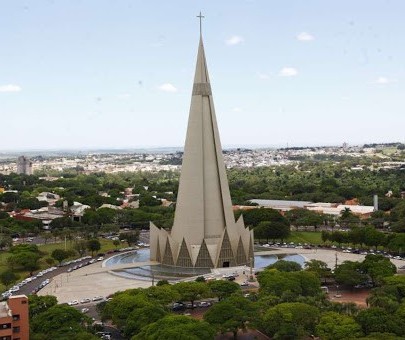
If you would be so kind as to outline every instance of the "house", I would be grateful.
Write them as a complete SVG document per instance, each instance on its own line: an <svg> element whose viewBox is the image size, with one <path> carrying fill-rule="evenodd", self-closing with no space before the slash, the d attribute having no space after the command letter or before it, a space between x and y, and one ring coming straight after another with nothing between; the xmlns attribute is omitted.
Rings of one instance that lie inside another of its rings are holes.
<svg viewBox="0 0 405 340"><path fill-rule="evenodd" d="M38 201L42 201L46 202L50 205L54 205L59 199L60 201L60 196L54 193L48 192L42 192L36 197Z"/></svg>

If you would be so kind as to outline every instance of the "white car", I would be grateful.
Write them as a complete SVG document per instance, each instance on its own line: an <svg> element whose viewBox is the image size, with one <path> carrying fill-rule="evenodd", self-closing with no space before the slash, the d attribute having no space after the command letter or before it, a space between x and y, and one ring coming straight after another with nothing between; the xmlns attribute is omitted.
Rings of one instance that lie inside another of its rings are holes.
<svg viewBox="0 0 405 340"><path fill-rule="evenodd" d="M96 296L94 297L93 297L92 301L100 301L104 299L104 297L102 296Z"/></svg>
<svg viewBox="0 0 405 340"><path fill-rule="evenodd" d="M211 306L211 303L206 301L202 301L200 302L199 302L198 306L200 307L204 307L203 308Z"/></svg>
<svg viewBox="0 0 405 340"><path fill-rule="evenodd" d="M78 300L74 300L69 302L68 303L69 306L78 305L79 304Z"/></svg>
<svg viewBox="0 0 405 340"><path fill-rule="evenodd" d="M80 300L81 305L82 304L91 302L91 299L87 298L83 298L85 299Z"/></svg>
<svg viewBox="0 0 405 340"><path fill-rule="evenodd" d="M82 308L81 311L83 313L87 313L89 310L89 308Z"/></svg>

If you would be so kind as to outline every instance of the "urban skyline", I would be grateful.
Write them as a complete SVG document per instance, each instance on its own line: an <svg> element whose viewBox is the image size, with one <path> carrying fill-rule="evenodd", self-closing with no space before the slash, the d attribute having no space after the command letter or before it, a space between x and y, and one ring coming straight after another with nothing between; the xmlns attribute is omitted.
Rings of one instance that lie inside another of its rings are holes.
<svg viewBox="0 0 405 340"><path fill-rule="evenodd" d="M17 2L3 5L2 16L5 54L0 57L0 115L7 118L2 130L3 140L1 150L131 148L173 146L183 146L188 108L189 89L192 81L195 39L198 35L198 20L195 16L202 10L205 17L203 24L207 52L213 57L209 65L214 84L220 130L224 146L287 146L359 144L374 142L403 142L404 106L402 101L404 68L401 62L404 56L401 33L405 26L401 17L405 5L399 1L352 2L326 3L319 1L304 4L288 1L278 5L260 1L239 1L232 4L176 1L170 4L125 1L113 4L107 1L79 3ZM16 132L25 138L15 138Z"/></svg>

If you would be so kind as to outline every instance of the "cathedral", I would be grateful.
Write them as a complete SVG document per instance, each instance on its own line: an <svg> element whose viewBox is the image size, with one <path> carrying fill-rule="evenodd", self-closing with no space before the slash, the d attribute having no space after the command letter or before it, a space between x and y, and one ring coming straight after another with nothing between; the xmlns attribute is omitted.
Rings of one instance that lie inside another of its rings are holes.
<svg viewBox="0 0 405 340"><path fill-rule="evenodd" d="M242 215L235 223L229 188L215 112L211 86L209 78L202 37L200 33L200 38L197 59L186 138L177 199L174 222L171 232L150 223L150 259L165 265L192 268L212 268L250 265L254 258L253 249L253 231L245 227Z"/></svg>

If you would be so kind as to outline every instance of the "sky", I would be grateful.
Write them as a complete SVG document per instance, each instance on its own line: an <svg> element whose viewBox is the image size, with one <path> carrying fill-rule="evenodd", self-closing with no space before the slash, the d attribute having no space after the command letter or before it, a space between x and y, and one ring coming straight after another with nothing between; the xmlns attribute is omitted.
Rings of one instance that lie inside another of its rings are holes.
<svg viewBox="0 0 405 340"><path fill-rule="evenodd" d="M167 147L178 147L184 145L199 35L198 12L203 12L203 36L217 118L223 146L293 146L357 144L379 142L405 142L405 19L405 0L306 0L226 0L216 1L191 0L149 1L126 0L0 0L0 150L69 149Z"/></svg>

